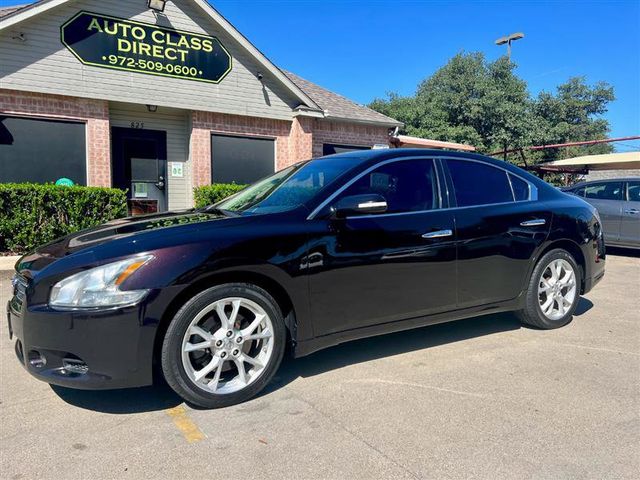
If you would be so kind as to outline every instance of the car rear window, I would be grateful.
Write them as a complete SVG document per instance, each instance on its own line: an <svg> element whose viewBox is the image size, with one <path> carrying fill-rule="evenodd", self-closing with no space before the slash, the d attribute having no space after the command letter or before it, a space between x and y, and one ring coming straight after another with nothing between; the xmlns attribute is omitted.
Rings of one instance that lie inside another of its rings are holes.
<svg viewBox="0 0 640 480"><path fill-rule="evenodd" d="M587 198L605 200L622 200L623 186L622 182L603 182L601 183L595 183L585 187L585 197Z"/></svg>
<svg viewBox="0 0 640 480"><path fill-rule="evenodd" d="M530 197L529 184L515 175L509 174L510 179L514 197L516 201L524 201L529 200Z"/></svg>
<svg viewBox="0 0 640 480"><path fill-rule="evenodd" d="M480 162L460 160L448 160L449 170L453 184L458 207L514 202L514 198L506 171Z"/></svg>
<svg viewBox="0 0 640 480"><path fill-rule="evenodd" d="M629 201L640 202L640 181L635 182L633 181L628 183L628 199Z"/></svg>

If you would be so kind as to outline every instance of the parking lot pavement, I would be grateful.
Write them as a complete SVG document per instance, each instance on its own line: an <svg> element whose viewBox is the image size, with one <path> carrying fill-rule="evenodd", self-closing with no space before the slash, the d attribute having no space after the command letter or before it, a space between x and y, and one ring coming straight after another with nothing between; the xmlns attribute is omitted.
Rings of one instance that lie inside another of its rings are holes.
<svg viewBox="0 0 640 480"><path fill-rule="evenodd" d="M349 343L297 360L286 359L273 385L259 398L238 406L214 411L196 410L184 405L165 386L106 392L76 391L51 387L30 377L18 364L5 325L0 335L0 479L212 478L492 478L637 478L640 470L640 255L618 250L608 257L606 278L579 304L578 315L569 326L552 332L521 328L512 314L492 315ZM5 305L9 294L9 272L0 272L0 304Z"/></svg>

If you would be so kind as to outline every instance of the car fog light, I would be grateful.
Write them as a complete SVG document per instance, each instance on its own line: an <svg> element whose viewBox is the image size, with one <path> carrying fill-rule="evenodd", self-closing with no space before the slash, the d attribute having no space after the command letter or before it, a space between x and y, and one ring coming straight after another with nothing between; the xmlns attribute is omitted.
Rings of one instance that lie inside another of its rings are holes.
<svg viewBox="0 0 640 480"><path fill-rule="evenodd" d="M28 354L28 358L30 365L36 368L40 368L46 365L46 357L36 350L30 350Z"/></svg>

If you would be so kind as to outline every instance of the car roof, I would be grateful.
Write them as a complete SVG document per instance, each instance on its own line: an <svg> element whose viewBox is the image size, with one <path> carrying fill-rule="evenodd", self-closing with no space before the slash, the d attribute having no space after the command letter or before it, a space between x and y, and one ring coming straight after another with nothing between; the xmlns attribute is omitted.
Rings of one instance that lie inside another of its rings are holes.
<svg viewBox="0 0 640 480"><path fill-rule="evenodd" d="M511 165L501 160L475 153L457 151L453 150L414 148L389 148L387 149L380 149L358 150L321 157L315 160L320 160L323 158L351 158L356 159L361 162L367 162L376 163L382 160L397 158L421 156L444 157L455 157L476 159L501 166Z"/></svg>
<svg viewBox="0 0 640 480"><path fill-rule="evenodd" d="M572 189L596 183L624 182L635 181L640 181L640 176L632 176L628 177L624 177L612 178L600 179L596 180L582 181L571 186L566 188Z"/></svg>
<svg viewBox="0 0 640 480"><path fill-rule="evenodd" d="M491 157L475 153L451 150L435 149L413 148L390 148L386 149L358 150L349 152L336 154L317 158L311 161L322 161L322 159L341 158L349 158L359 164L364 164L373 165L381 161L392 159L407 157L439 157L469 159L476 160L496 166L512 172L521 176L526 176L528 180L538 184L547 184L531 173L505 161Z"/></svg>

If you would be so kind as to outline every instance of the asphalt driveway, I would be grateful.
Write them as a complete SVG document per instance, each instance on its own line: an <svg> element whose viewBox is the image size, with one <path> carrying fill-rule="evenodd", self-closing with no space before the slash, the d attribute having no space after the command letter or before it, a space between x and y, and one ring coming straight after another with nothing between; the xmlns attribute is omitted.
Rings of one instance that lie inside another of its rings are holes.
<svg viewBox="0 0 640 480"><path fill-rule="evenodd" d="M609 255L605 279L580 303L577 316L568 327L550 332L523 328L511 314L492 315L349 343L297 360L286 359L273 384L262 396L242 405L215 411L195 410L182 404L170 390L162 386L120 391L90 392L53 388L30 377L17 362L5 324L0 329L0 479L210 478L244 479L359 478L638 478L640 467L640 254L629 251L616 251ZM9 272L0 272L0 304L4 307L10 293Z"/></svg>

